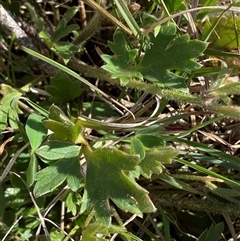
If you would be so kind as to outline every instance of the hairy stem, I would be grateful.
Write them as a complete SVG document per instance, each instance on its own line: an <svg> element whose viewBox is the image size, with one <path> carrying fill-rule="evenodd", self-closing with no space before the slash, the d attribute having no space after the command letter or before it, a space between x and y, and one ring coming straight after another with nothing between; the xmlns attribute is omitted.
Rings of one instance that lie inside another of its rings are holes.
<svg viewBox="0 0 240 241"><path fill-rule="evenodd" d="M233 203L225 203L206 199L206 200L193 199L189 199L189 197L184 198L184 197L177 198L171 197L164 197L160 195L156 192L152 192L150 195L151 199L152 199L156 206L175 208L177 208L179 211L184 210L200 211L205 212L216 214L228 213L230 215L236 215L236 216L240 215L240 211L237 205Z"/></svg>

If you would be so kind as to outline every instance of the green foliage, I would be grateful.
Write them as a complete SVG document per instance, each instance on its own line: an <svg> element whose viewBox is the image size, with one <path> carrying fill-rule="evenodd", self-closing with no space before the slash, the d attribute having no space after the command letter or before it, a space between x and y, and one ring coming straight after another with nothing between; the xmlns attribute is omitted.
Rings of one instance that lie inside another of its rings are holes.
<svg viewBox="0 0 240 241"><path fill-rule="evenodd" d="M234 235L234 216L240 215L238 208L240 194L238 145L239 135L238 123L232 118L240 118L240 108L234 100L239 99L239 80L228 75L239 66L229 66L221 59L221 66L212 66L207 54L223 57L238 58L239 54L228 51L238 47L238 16L212 17L206 8L191 16L200 34L203 25L198 24L203 17L209 18L203 29L203 42L185 33L193 28L188 15L170 19L171 15L188 8L191 3L183 0L137 1L140 5L138 12L133 12L122 0L100 5L95 1L91 8L108 11L108 17L99 16L99 32L88 41L83 40L86 55L82 56L73 40L80 26L88 33L89 20L86 27L78 18L83 12L70 1L44 4L40 2L32 5L26 2L20 10L21 4L9 1L3 3L18 21L26 20L34 34L26 28L31 45L46 53L49 58L23 46L19 52L19 44L26 45L16 35L9 39L9 33L1 33L0 70L1 85L0 115L1 140L0 151L0 224L0 240L35 240L35 232L40 240L105 240L143 241L156 240L188 240L213 241L231 239L228 230ZM47 63L54 74L49 75L34 65L37 58ZM113 23L123 27L117 28L114 34L107 28L101 28ZM199 1L204 6L218 5L216 0ZM206 88L193 91L194 84L202 85L204 81ZM101 69L102 62L93 54L95 49L105 62ZM34 56L33 62L23 61L27 54ZM109 51L108 46L113 51L113 56L100 53ZM87 85L90 91L83 91L81 82ZM217 50L207 49L208 41ZM94 68L85 60L86 56L94 64ZM113 42L104 41L113 37ZM223 47L228 53L218 49ZM87 11L87 18L92 16Z"/></svg>
<svg viewBox="0 0 240 241"><path fill-rule="evenodd" d="M159 33L156 37L152 34L150 34L150 40L144 56L141 62L137 67L137 68L142 74L145 78L153 82L157 82L160 86L165 87L170 87L178 89L186 90L186 88L183 77L175 74L169 71L174 69L181 70L189 73L192 71L199 69L201 65L193 60L195 58L201 55L206 48L206 44L196 40L190 40L189 35L176 36L176 29L174 25L170 25L162 27Z"/></svg>
<svg viewBox="0 0 240 241"><path fill-rule="evenodd" d="M112 225L108 227L107 226L103 224L95 223L96 224L88 225L88 226L83 232L83 240L95 241L97 240L105 241L109 240L107 239L106 238L111 236L109 235L112 233L122 233L126 232L125 229L119 227L114 225ZM105 238L101 237L103 238L98 238L98 234L101 233Z"/></svg>
<svg viewBox="0 0 240 241"><path fill-rule="evenodd" d="M74 24L68 25L67 24L74 16L77 12L78 11L78 7L71 7L73 8L69 8L67 12L65 14L61 20L58 24L56 29L54 33L51 37L51 41L55 43L61 39L62 38L66 36L79 28L78 25Z"/></svg>
<svg viewBox="0 0 240 241"><path fill-rule="evenodd" d="M65 63L67 63L72 56L73 53L77 53L79 50L79 48L73 44L67 41L61 41L62 38L67 36L75 31L79 29L79 27L77 24L73 24L67 25L68 23L74 16L77 12L78 11L78 7L70 7L58 24L52 36L50 37L46 29L42 29L39 35L43 38L45 42L51 49L52 50L62 58Z"/></svg>
<svg viewBox="0 0 240 241"><path fill-rule="evenodd" d="M114 41L113 43L109 42L109 45L111 49L116 56L102 55L101 56L101 57L107 64L102 67L112 73L112 77L115 78L120 78L122 84L124 84L128 83L129 79L135 77L141 79L142 79L142 74L137 71L135 71L134 66L134 61L137 56L138 51L137 49L133 49L127 41L123 33L120 29L117 29L114 35Z"/></svg>
<svg viewBox="0 0 240 241"><path fill-rule="evenodd" d="M151 33L149 36L149 40L147 44L146 51L139 64L133 61L136 59L137 53L136 49L132 49L126 40L122 31L120 30L116 30L113 43L109 43L109 46L116 56L101 55L102 58L107 64L102 67L111 72L113 78L120 78L122 84L126 84L130 79L135 77L141 79L145 78L146 79L157 84L162 87L169 87L181 90L187 92L185 81L186 79L179 74L171 72L171 70L180 70L189 73L198 69L202 66L192 59L201 56L206 47L206 44L197 40L190 40L188 35L177 36L176 31L176 27L170 23L170 25L161 27L159 34L155 36Z"/></svg>
<svg viewBox="0 0 240 241"><path fill-rule="evenodd" d="M50 166L45 168L36 174L36 181L37 181L34 188L34 196L39 197L54 190L66 180L68 185L72 190L76 192L79 189L81 181L81 176L79 160L80 151L80 147L76 148L75 152L67 153L61 158L53 164Z"/></svg>
<svg viewBox="0 0 240 241"><path fill-rule="evenodd" d="M44 126L46 127L53 132L50 137L51 140L60 140L66 142L74 143L76 144L85 143L85 141L83 135L83 128L80 124L76 123L74 123L67 117L65 115L57 106L53 105L49 108L49 113L48 120L43 121Z"/></svg>
<svg viewBox="0 0 240 241"><path fill-rule="evenodd" d="M205 230L201 235L198 240L201 241L215 241L219 240L219 238L222 232L223 232L223 227L224 229L223 223L219 223L215 225L210 225L212 226L208 229L210 230Z"/></svg>
<svg viewBox="0 0 240 241"><path fill-rule="evenodd" d="M65 203L66 201L67 211L72 213L73 217L74 216L77 214L78 206L80 206L82 198L81 197L79 193L73 192L69 192L66 198Z"/></svg>
<svg viewBox="0 0 240 241"><path fill-rule="evenodd" d="M239 33L240 24L240 20L238 16L234 15L235 16L229 15L231 16L224 16L219 19L216 17L212 17L207 21L205 23L203 31L203 36L206 36L209 32L211 30L211 26L216 23L218 24L214 27L214 31L211 34L209 39L208 40L214 48L221 49L226 49L230 50L237 49L239 46L239 41L240 41L239 37L240 31Z"/></svg>
<svg viewBox="0 0 240 241"><path fill-rule="evenodd" d="M70 143L59 141L50 141L52 140L48 141L47 145L44 145L37 149L35 153L37 154L42 161L47 163L49 164L54 162L55 161L64 157L66 153L79 153L79 147L74 145Z"/></svg>
<svg viewBox="0 0 240 241"><path fill-rule="evenodd" d="M142 216L142 212L152 212L156 209L147 194L149 193L128 176L128 173L135 170L139 160L138 156L132 155L128 155L116 149L111 148L99 149L93 151L86 147L84 149L84 154L87 162L86 185L84 193L90 205L93 205L96 215L97 220L105 225L109 225L111 221L111 210L109 200L110 199L120 208L126 212L130 212ZM94 184L98 183L98 185Z"/></svg>
<svg viewBox="0 0 240 241"><path fill-rule="evenodd" d="M175 13L179 11L180 10L185 10L186 8L185 1L183 0L165 0L163 1L169 12L170 13Z"/></svg>
<svg viewBox="0 0 240 241"><path fill-rule="evenodd" d="M42 122L45 118L34 113L30 115L29 116L26 123L25 130L26 128L26 133L29 139L29 142L31 146L33 152L39 147L45 138L47 134L47 130L42 123Z"/></svg>
<svg viewBox="0 0 240 241"><path fill-rule="evenodd" d="M169 164L173 163L172 162L172 160L178 153L178 151L170 147L164 147L160 148L157 148L146 151L146 155L142 161L141 159L140 166L141 170L141 174L147 178L151 178L152 174L161 174L164 170L165 169L163 165L164 163Z"/></svg>
<svg viewBox="0 0 240 241"><path fill-rule="evenodd" d="M1 85L1 89L3 96L3 97L0 101L0 129L1 131L5 129L8 124L8 120L12 128L16 128L18 127L17 124L19 122L18 117L18 113L21 113L19 108L18 106L18 102L16 101L15 100L19 98L22 94L20 91L15 89L8 85L3 84Z"/></svg>
<svg viewBox="0 0 240 241"><path fill-rule="evenodd" d="M66 76L66 74L60 71L58 71L55 75L55 76L51 78L51 80L50 85L46 86L46 91L51 95L53 103L60 103L65 102L72 101L76 98L80 96L83 92L83 90L82 90L79 82L74 81L70 80L70 78Z"/></svg>

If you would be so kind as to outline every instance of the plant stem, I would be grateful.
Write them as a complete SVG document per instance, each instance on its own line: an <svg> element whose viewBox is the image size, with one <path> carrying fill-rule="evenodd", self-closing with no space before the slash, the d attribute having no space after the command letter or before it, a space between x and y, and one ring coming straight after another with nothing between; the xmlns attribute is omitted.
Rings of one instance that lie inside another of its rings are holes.
<svg viewBox="0 0 240 241"><path fill-rule="evenodd" d="M99 31L101 26L105 19L104 17L97 12L96 12L92 18L83 30L81 31L77 37L73 42L73 44L80 46L81 45L91 37L98 31Z"/></svg>
<svg viewBox="0 0 240 241"><path fill-rule="evenodd" d="M186 210L199 211L217 214L228 213L229 215L233 215L236 216L240 215L240 211L237 205L233 203L222 203L218 201L209 200L189 199L189 197L185 198L181 196L179 199L175 197L168 197L170 196L164 197L159 195L159 192L152 192L150 196L156 206L175 208L176 208L181 211L182 209Z"/></svg>
<svg viewBox="0 0 240 241"><path fill-rule="evenodd" d="M175 89L170 89L162 88L155 84L144 82L137 80L132 79L125 85L130 88L131 88L150 93L151 94L156 94L162 96L168 100L173 100L177 102L188 103L200 106L203 106L203 102L199 96L195 96ZM107 81L111 83L120 85L120 80L111 78L111 74L104 70L103 69L90 66L75 58L73 58L68 62L68 67L80 72L80 76L82 74L87 77L95 78Z"/></svg>

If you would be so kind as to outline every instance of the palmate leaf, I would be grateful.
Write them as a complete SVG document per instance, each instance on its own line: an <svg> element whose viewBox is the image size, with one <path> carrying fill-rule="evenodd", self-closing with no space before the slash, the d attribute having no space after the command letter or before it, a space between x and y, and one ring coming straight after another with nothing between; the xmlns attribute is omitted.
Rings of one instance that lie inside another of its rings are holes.
<svg viewBox="0 0 240 241"><path fill-rule="evenodd" d="M149 42L142 59L140 63L136 65L135 59L137 54L135 49L131 49L131 47L122 31L119 29L115 31L113 44L110 41L109 46L116 56L101 55L102 58L107 64L102 67L110 72L111 72L113 78L119 78L122 82L127 83L132 78L146 79L157 84L162 87L172 87L183 91L187 91L185 83L185 78L171 71L178 70L190 73L200 68L202 66L193 59L202 55L207 46L206 43L196 40L190 40L190 36L186 34L179 37L176 33L176 29L174 25L170 24L170 25L161 27L159 34L155 37L153 33L149 33Z"/></svg>
<svg viewBox="0 0 240 241"><path fill-rule="evenodd" d="M190 73L195 70L199 69L201 65L192 59L201 56L206 47L206 44L198 40L190 40L190 36L186 34L181 36L176 36L176 29L174 25L170 25L162 27L158 35L155 37L153 33L149 33L150 41L149 45L141 62L136 68L144 77L150 81L155 82L162 87L170 87L186 91L185 78L175 73L171 72L171 70L178 70Z"/></svg>
<svg viewBox="0 0 240 241"><path fill-rule="evenodd" d="M84 196L88 201L90 206L93 206L97 220L101 223L108 225L110 224L111 220L110 199L121 209L126 212L134 213L141 216L143 212L149 213L155 211L155 208L152 202L148 196L148 192L140 186L132 179L128 176L128 172L134 171L140 160L138 156L126 154L116 149L110 148L100 149L93 151L88 147L84 147L84 153L87 163L86 184L84 192Z"/></svg>
<svg viewBox="0 0 240 241"><path fill-rule="evenodd" d="M112 78L119 78L121 82L121 84L127 84L130 79L134 77L142 79L142 76L140 72L134 70L133 63L134 65L134 59L135 59L138 52L138 50L136 49L131 49L131 45L127 42L123 33L120 29L117 29L114 35L114 42L110 42L108 43L110 48L114 52L115 56L111 56L103 54L101 57L107 64L101 67L108 71L112 73Z"/></svg>
<svg viewBox="0 0 240 241"><path fill-rule="evenodd" d="M51 95L53 103L61 103L71 101L80 96L83 92L83 90L80 85L80 82L73 81L64 73L60 71L58 71L55 75L55 76L51 78L51 80L50 85L46 86L46 88L47 92Z"/></svg>

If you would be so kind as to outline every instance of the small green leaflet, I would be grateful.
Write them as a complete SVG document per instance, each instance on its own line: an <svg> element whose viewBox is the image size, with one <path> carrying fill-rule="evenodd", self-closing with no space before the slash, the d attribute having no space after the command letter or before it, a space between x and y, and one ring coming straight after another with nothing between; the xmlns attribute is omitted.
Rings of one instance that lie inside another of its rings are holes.
<svg viewBox="0 0 240 241"><path fill-rule="evenodd" d="M215 241L219 240L220 237L222 232L223 232L224 228L224 224L222 223L223 222L219 223L215 225L212 224L208 230L207 229L202 233L198 239L198 241Z"/></svg>
<svg viewBox="0 0 240 241"><path fill-rule="evenodd" d="M69 192L67 196L65 201L67 209L67 212L71 212L74 217L76 215L81 203L81 199L82 199L80 194L76 192Z"/></svg>
<svg viewBox="0 0 240 241"><path fill-rule="evenodd" d="M66 25L72 19L79 9L78 7L72 7L70 8L69 8L67 12L66 12L61 20L57 26L57 27L54 33L51 37L51 41L55 43L61 39L61 38L66 36L72 32L80 28L79 27L77 24Z"/></svg>
<svg viewBox="0 0 240 241"><path fill-rule="evenodd" d="M61 41L61 42L54 43L51 49L55 52L61 57L62 57L65 64L67 64L69 60L73 55L73 53L75 53L79 51L79 48L73 44L68 42Z"/></svg>
<svg viewBox="0 0 240 241"><path fill-rule="evenodd" d="M80 83L79 81L72 81L69 76L68 76L64 73L62 71L58 71L55 75L55 76L51 78L50 85L46 86L46 91L51 95L53 103L59 103L71 101L78 97L83 93L83 89L81 88Z"/></svg>
<svg viewBox="0 0 240 241"><path fill-rule="evenodd" d="M187 92L187 88L185 84L185 78L171 71L174 70L178 70L190 73L200 68L202 66L193 59L200 56L201 56L206 48L207 44L198 40L190 40L190 36L186 34L179 37L176 33L176 27L172 24L161 27L159 34L155 37L153 33L149 33L149 42L144 54L139 64L135 60L137 55L137 51L131 47L122 30L117 29L114 35L114 43L109 42L109 46L115 55L115 56L102 55L101 57L106 63L103 68L112 73L112 78L119 78L122 84L126 84L131 78L137 78L143 80L143 78L156 83L161 87L169 87L178 89Z"/></svg>
<svg viewBox="0 0 240 241"><path fill-rule="evenodd" d="M150 199L147 191L140 186L128 176L128 173L135 170L140 160L138 156L134 155L130 155L113 148L98 149L95 151L90 150L89 146L84 146L84 153L87 163L86 183L84 193L85 198L87 197L90 205L94 208L96 217L99 222L108 226L111 222L111 210L109 200L110 199L121 209L125 212L130 212L142 216L143 212L149 213L155 211L154 205Z"/></svg>
<svg viewBox="0 0 240 241"><path fill-rule="evenodd" d="M140 72L136 71L134 71L134 59L136 58L138 51L137 49L133 49L130 45L126 40L124 33L119 29L117 29L114 35L114 42L108 42L109 46L115 55L116 56L111 56L103 54L101 57L107 64L101 67L108 71L112 73L112 78L118 78L120 79L122 84L126 84L131 78L135 77L140 79L144 78L143 77Z"/></svg>
<svg viewBox="0 0 240 241"><path fill-rule="evenodd" d="M140 174L147 178L151 178L152 173L157 174L161 174L164 169L163 163L171 164L173 158L178 154L178 150L175 149L171 147L162 147L147 149L145 151L143 143L137 138L135 136L131 141L131 153L137 155L139 155L140 159L141 160L139 164L140 170Z"/></svg>
<svg viewBox="0 0 240 241"><path fill-rule="evenodd" d="M42 36L43 36L46 42L48 42L51 47L51 49L57 53L60 57L62 57L65 64L67 63L74 53L79 51L79 48L73 44L68 42L60 41L59 40L64 37L79 29L79 27L77 24L73 24L67 25L67 24L74 16L77 12L78 11L78 7L72 7L67 10L67 11L61 20L58 24L55 31L49 40L49 37L43 32L42 31Z"/></svg>
<svg viewBox="0 0 240 241"><path fill-rule="evenodd" d="M47 128L53 132L53 133L50 137L51 140L56 140L68 142L76 144L86 144L86 142L82 134L83 132L83 127L78 123L73 123L57 106L53 105L52 105L49 110L49 117L48 115L49 120L47 120L43 121L43 125Z"/></svg>
<svg viewBox="0 0 240 241"><path fill-rule="evenodd" d="M30 115L29 114L25 128L26 129L26 133L28 137L32 150L33 151L34 151L40 146L47 134L47 130L42 123L42 122L45 118L41 116L34 113Z"/></svg>
<svg viewBox="0 0 240 241"><path fill-rule="evenodd" d="M81 180L82 176L80 169L79 156L80 152L80 147L77 148L79 148L79 152L77 153L66 153L66 155L61 159L57 161L52 165L48 167L45 168L36 174L36 180L37 180L36 184L34 188L34 195L37 197L41 196L54 190L66 180L68 185L73 191L77 191L80 185Z"/></svg>
<svg viewBox="0 0 240 241"><path fill-rule="evenodd" d="M49 163L53 163L53 162L62 158L67 154L65 153L76 153L73 155L78 155L79 151L79 146L75 145L74 145L71 143L64 142L58 141L51 141L51 140L47 142L47 144L42 146L35 151L35 152L42 161L49 164Z"/></svg>
<svg viewBox="0 0 240 241"><path fill-rule="evenodd" d="M171 164L172 160L172 159L176 157L179 151L171 147L158 147L160 148L156 148L148 150L145 153L145 157L140 163L141 173L144 177L149 178L151 178L152 174L161 174L164 169L165 169L163 164Z"/></svg>

